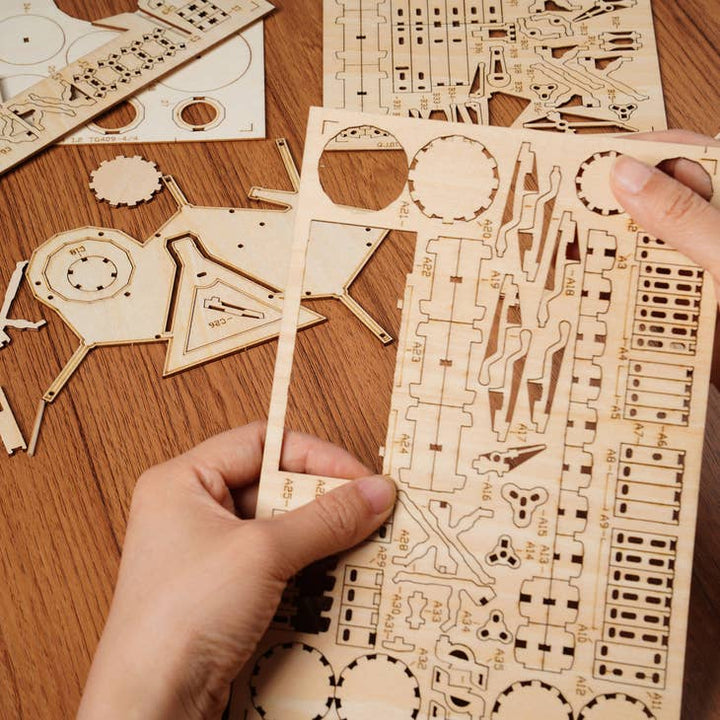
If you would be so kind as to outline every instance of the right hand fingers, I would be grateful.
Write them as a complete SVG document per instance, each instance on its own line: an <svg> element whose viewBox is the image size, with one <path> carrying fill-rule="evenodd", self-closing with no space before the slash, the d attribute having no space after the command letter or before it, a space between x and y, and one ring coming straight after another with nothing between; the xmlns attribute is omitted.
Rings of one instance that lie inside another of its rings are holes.
<svg viewBox="0 0 720 720"><path fill-rule="evenodd" d="M712 273L717 282L720 278L720 211L686 185L658 169L647 165L625 154L616 161L611 178L611 187L618 200L637 224L647 232L666 241L689 258Z"/></svg>

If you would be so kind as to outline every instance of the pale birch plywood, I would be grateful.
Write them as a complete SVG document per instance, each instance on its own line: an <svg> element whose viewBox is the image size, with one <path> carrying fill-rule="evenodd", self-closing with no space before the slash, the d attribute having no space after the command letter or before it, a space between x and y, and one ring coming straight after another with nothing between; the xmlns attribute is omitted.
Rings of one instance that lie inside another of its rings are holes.
<svg viewBox="0 0 720 720"><path fill-rule="evenodd" d="M45 320L35 321L31 321L9 317L11 311L12 305L15 300L21 285L28 262L26 261L19 261L16 265L9 282L6 290L2 306L0 309L0 349L2 349L11 343L11 336L6 332L8 328L18 329L22 330L27 329L38 330L45 325Z"/></svg>
<svg viewBox="0 0 720 720"><path fill-rule="evenodd" d="M98 143L207 141L265 137L263 23L259 22L139 93L127 100L132 109L124 125L109 127L103 124L91 123L75 132L62 142L78 144ZM7 101L45 77L53 75L60 68L97 49L121 34L111 29L100 27L60 11L52 0L4 0L0 11L0 101ZM189 113L202 103L208 115L202 122L188 120Z"/></svg>
<svg viewBox="0 0 720 720"><path fill-rule="evenodd" d="M399 483L400 497L393 519L372 540L292 583L272 627L235 687L232 717L297 719L454 718L513 720L531 715L548 720L679 720L685 639L702 441L716 307L712 284L703 271L661 241L644 233L617 205L607 187L613 158L625 152L653 164L679 155L699 162L718 188L720 152L715 148L639 143L602 136L578 138L314 109L310 118L295 235L258 505L261 518L292 510L342 481L280 472L279 463L306 257L315 222L416 231L416 261L407 279L383 469ZM337 206L323 193L318 170L324 150L358 137L362 147L373 124L409 157L408 183L396 201L380 212Z"/></svg>
<svg viewBox="0 0 720 720"><path fill-rule="evenodd" d="M33 453L46 403L52 403L94 347L153 342L168 342L164 374L168 376L276 338L280 331L298 191L279 191L256 187L250 190L249 197L276 205L277 209L201 207L190 204L174 178L166 175L162 180L177 203L178 210L142 243L118 229L91 227L76 228L51 237L33 252L27 271L34 298L57 313L80 340L78 347L45 393L37 414L31 449ZM350 295L350 286L385 239L387 230L363 226L354 228L318 223L313 232L313 249L308 258L303 299L337 298L384 344L393 339ZM95 190L116 204L149 199L141 181L146 175L154 182L155 165L138 157L115 159L131 169L110 174ZM294 186L300 178L284 139L275 142ZM304 307L299 315L299 330L323 321L325 317ZM345 251L339 256L334 252L340 241ZM136 190L144 197L129 197Z"/></svg>
<svg viewBox="0 0 720 720"><path fill-rule="evenodd" d="M0 437L8 455L12 455L18 450L26 450L26 444L9 403L3 388L0 386Z"/></svg>
<svg viewBox="0 0 720 720"><path fill-rule="evenodd" d="M90 188L98 201L108 202L113 208L123 206L134 207L140 203L149 202L157 192L162 189L162 176L155 163L146 160L139 156L128 157L120 155L113 159L102 162L91 174Z"/></svg>
<svg viewBox="0 0 720 720"><path fill-rule="evenodd" d="M666 122L650 0L384 0L324 0L324 103L326 107L403 116L440 117L453 121L498 124L491 105L509 95L518 107L513 126L567 132L620 132L664 129Z"/></svg>
<svg viewBox="0 0 720 720"><path fill-rule="evenodd" d="M0 174L6 171L128 97L258 20L274 8L265 0L199 0L178 6L164 0L139 0L138 11L107 18L95 26L122 32L100 47L82 55L66 66L57 68L49 78L40 80L0 105ZM20 56L25 52L36 55L39 51L32 35L9 33L16 50L7 59ZM9 21L23 23L23 16L16 16Z"/></svg>

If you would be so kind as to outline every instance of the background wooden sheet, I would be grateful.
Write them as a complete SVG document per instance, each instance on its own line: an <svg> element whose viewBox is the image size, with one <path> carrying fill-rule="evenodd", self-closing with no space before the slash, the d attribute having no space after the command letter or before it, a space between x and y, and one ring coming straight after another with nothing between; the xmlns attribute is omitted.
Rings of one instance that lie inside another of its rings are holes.
<svg viewBox="0 0 720 720"><path fill-rule="evenodd" d="M226 428L264 415L270 392L275 343L267 344L166 380L161 379L165 344L95 350L47 413L37 457L0 458L0 718L64 719L74 714L112 592L132 489L137 476L146 468ZM119 154L142 154L176 177L193 204L244 206L250 185L291 189L272 140L208 145L99 146L54 148L0 180L0 287L3 291L16 263L54 233L88 224L116 228L146 239L175 209L167 191L140 209L113 209L97 203L87 186L89 174L101 161ZM332 321L302 333L289 424L344 443L368 463L378 468L377 449L384 439L394 358L394 346L384 347L337 303L327 300L312 305ZM720 717L720 480L720 393L712 389L691 601L683 718L697 720ZM655 0L656 25L670 125L715 135L720 129L720 23L716 0ZM278 10L266 24L268 137L286 136L299 160L309 104L322 104L321 2L317 0L275 0ZM78 341L53 313L44 313L23 288L12 316L38 319L43 313L50 325L39 333L11 331L14 343L0 353L0 378L26 437L30 434L36 402L76 347ZM383 246L353 288L353 296L365 303L389 331L397 330L399 316L394 304L403 283L401 269L411 261L412 239L396 235ZM134 9L134 0L57 0L62 10L89 19ZM329 406L323 396L333 387L334 404ZM374 175L378 193L382 193L382 176Z"/></svg>

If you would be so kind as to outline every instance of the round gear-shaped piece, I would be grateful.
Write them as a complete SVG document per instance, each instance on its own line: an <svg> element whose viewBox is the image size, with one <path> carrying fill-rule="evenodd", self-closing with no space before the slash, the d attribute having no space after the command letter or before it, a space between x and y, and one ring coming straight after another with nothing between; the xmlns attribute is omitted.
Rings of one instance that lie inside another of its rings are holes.
<svg viewBox="0 0 720 720"><path fill-rule="evenodd" d="M253 670L250 685L252 703L260 715L267 720L320 720L326 716L332 706L333 698L334 674L329 662L318 650L304 643L284 643L272 647L259 658Z"/></svg>
<svg viewBox="0 0 720 720"><path fill-rule="evenodd" d="M655 717L643 702L633 697L620 693L612 693L597 696L584 707L578 716L578 720L655 720Z"/></svg>
<svg viewBox="0 0 720 720"><path fill-rule="evenodd" d="M557 688L538 680L529 680L514 683L503 691L498 697L492 709L491 720L516 720L527 715L528 709L532 710L533 716L545 720L573 720L574 716L572 708L567 700Z"/></svg>
<svg viewBox="0 0 720 720"><path fill-rule="evenodd" d="M596 153L581 165L576 176L576 190L578 197L589 210L604 216L617 215L624 211L622 207L615 198L610 188L610 176L613 164L619 155L615 150Z"/></svg>
<svg viewBox="0 0 720 720"><path fill-rule="evenodd" d="M410 166L409 179L410 194L414 202L427 217L440 219L444 222L464 221L469 222L475 219L492 205L499 183L499 179L496 160L481 143L464 136L455 135L437 138L426 145L417 153Z"/></svg>
<svg viewBox="0 0 720 720"><path fill-rule="evenodd" d="M91 175L90 187L99 201L107 201L112 207L124 206L133 207L142 202L148 202L162 188L161 181L161 175L155 163L146 160L139 156L129 157L120 155L109 161L104 161Z"/></svg>
<svg viewBox="0 0 720 720"><path fill-rule="evenodd" d="M420 692L417 680L406 664L395 658L382 654L370 654L358 658L349 664L342 672L336 686L336 708L340 720L359 720L363 718L376 717L385 720L412 720L418 717L420 709Z"/></svg>

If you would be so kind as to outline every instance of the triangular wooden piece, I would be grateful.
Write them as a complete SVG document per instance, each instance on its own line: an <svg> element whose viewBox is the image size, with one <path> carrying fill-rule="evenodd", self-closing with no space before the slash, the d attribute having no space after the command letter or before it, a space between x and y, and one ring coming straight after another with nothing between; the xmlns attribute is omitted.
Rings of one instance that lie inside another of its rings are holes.
<svg viewBox="0 0 720 720"><path fill-rule="evenodd" d="M170 247L180 267L176 284L171 332L164 372L166 376L274 338L279 334L283 308L283 296L247 278L204 256L195 237L187 236L173 242ZM299 319L299 327L303 328L322 321L324 317L302 307Z"/></svg>

